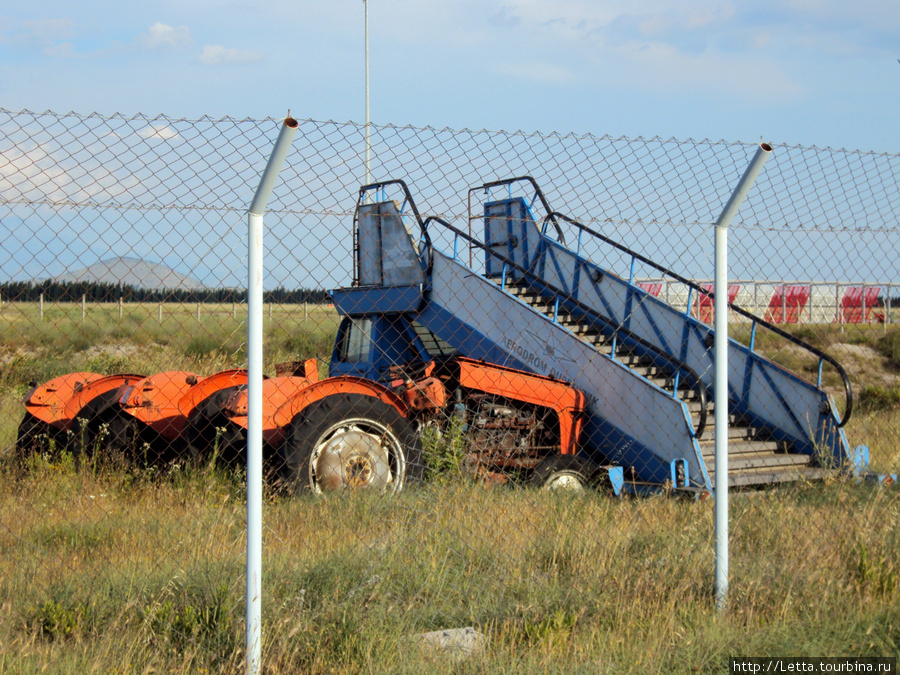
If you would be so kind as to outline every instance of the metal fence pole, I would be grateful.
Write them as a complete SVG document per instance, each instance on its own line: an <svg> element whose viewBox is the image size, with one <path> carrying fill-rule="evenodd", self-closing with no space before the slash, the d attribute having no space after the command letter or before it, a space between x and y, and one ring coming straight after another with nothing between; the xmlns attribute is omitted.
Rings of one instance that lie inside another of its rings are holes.
<svg viewBox="0 0 900 675"><path fill-rule="evenodd" d="M727 264L727 228L772 151L772 147L764 143L759 146L754 157L715 224L714 341L715 367L714 409L715 415L715 533L716 553L715 580L716 608L722 612L727 606L728 574L728 383L727 363L728 341L727 303L728 295Z"/></svg>
<svg viewBox="0 0 900 675"><path fill-rule="evenodd" d="M891 292L892 294L892 288L891 284L887 284L887 297L885 305L886 306L885 319L885 332L887 328L887 325L891 323L892 299Z"/></svg>
<svg viewBox="0 0 900 675"><path fill-rule="evenodd" d="M840 326L840 331L843 335L844 325L844 315L843 308L841 304L840 293L840 285L838 282L835 286L835 297L836 317L838 321Z"/></svg>
<svg viewBox="0 0 900 675"><path fill-rule="evenodd" d="M868 319L866 301L866 292L867 288L865 282L861 286L861 296L862 318L862 323L867 323Z"/></svg>
<svg viewBox="0 0 900 675"><path fill-rule="evenodd" d="M295 119L288 117L284 121L248 213L248 417L247 440L247 556L246 579L246 643L245 672L249 675L257 675L261 670L262 516L263 444L262 440L263 324L263 214L277 177L299 124Z"/></svg>

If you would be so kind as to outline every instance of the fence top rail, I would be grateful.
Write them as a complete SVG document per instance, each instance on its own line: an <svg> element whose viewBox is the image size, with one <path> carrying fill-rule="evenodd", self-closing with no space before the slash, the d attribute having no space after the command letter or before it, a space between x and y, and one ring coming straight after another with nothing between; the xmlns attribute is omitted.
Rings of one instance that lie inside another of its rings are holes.
<svg viewBox="0 0 900 675"><path fill-rule="evenodd" d="M787 278L781 279L752 279L730 278L729 284L756 285L797 285L828 286L844 288L858 287L875 288L889 288L900 287L900 280L892 281L848 281L826 280L799 280ZM635 282L646 283L673 283L665 277L635 277ZM713 278L695 278L691 280L696 284L713 283Z"/></svg>

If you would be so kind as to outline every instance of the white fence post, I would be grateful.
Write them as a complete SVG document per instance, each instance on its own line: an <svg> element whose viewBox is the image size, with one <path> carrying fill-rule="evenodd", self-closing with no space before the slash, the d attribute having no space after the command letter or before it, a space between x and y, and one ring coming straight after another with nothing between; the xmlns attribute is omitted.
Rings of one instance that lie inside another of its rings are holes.
<svg viewBox="0 0 900 675"><path fill-rule="evenodd" d="M288 117L284 121L248 213L248 416L247 439L247 556L246 579L246 645L245 670L248 675L257 675L261 670L262 518L262 439L263 315L263 213L277 177L299 124L295 119Z"/></svg>
<svg viewBox="0 0 900 675"><path fill-rule="evenodd" d="M714 402L715 434L715 545L716 549L715 582L716 608L721 612L727 607L729 556L728 488L729 484L728 465L728 414L729 406L727 360L728 346L727 300L728 296L727 263L727 228L772 151L771 145L762 143L724 208L715 225L714 342L715 375Z"/></svg>

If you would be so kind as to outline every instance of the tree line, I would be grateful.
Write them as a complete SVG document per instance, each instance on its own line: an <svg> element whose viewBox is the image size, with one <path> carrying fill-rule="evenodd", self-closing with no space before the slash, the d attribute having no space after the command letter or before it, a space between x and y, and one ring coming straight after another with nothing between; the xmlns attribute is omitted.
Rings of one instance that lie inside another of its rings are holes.
<svg viewBox="0 0 900 675"><path fill-rule="evenodd" d="M37 302L42 296L45 302L79 302L84 298L86 302L95 303L125 302L136 303L211 303L215 304L242 303L247 301L246 289L144 289L128 285L94 282L70 282L46 280L37 282L27 281L9 281L0 283L0 295L4 302ZM300 304L304 303L321 304L330 302L327 291L319 289L287 289L280 287L272 290L264 291L264 302L276 304Z"/></svg>

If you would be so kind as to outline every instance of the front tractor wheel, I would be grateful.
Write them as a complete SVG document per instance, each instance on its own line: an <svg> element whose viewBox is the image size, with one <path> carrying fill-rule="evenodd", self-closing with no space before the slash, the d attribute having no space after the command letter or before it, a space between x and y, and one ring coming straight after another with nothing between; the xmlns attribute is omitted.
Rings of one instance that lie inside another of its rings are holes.
<svg viewBox="0 0 900 675"><path fill-rule="evenodd" d="M530 481L533 486L546 490L555 490L577 492L583 492L591 485L593 476L593 468L590 463L578 457L570 455L555 455L545 459L535 468Z"/></svg>
<svg viewBox="0 0 900 675"><path fill-rule="evenodd" d="M400 492L407 484L421 479L422 471L420 442L411 423L394 408L373 397L360 394L334 394L314 403L295 416L282 446L282 455L286 482L295 490L310 490L317 493L346 490L375 490L393 493Z"/></svg>

